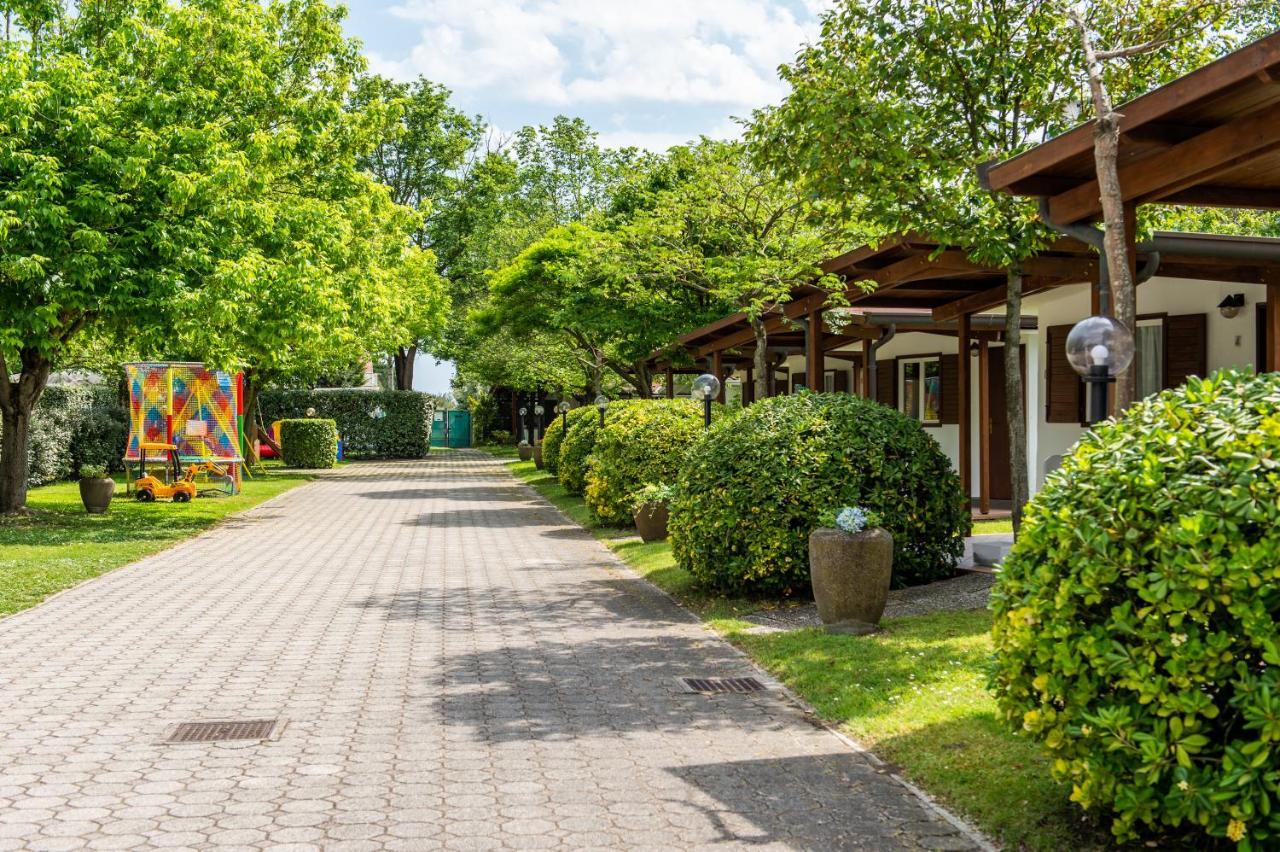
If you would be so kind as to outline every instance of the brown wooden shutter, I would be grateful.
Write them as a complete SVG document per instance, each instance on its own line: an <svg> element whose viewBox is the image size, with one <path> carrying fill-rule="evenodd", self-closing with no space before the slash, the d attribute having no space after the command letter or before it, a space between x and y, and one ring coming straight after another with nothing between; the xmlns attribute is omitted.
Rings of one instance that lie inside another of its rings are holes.
<svg viewBox="0 0 1280 852"><path fill-rule="evenodd" d="M897 359L885 359L876 361L877 379L876 400L881 403L894 408L898 406L897 393L898 382L897 377Z"/></svg>
<svg viewBox="0 0 1280 852"><path fill-rule="evenodd" d="M1172 388L1182 384L1192 375L1204 377L1207 373L1207 314L1168 316L1164 318L1164 388Z"/></svg>
<svg viewBox="0 0 1280 852"><path fill-rule="evenodd" d="M849 390L849 379L850 375L848 370L844 369L838 369L834 371L834 391L847 393Z"/></svg>
<svg viewBox="0 0 1280 852"><path fill-rule="evenodd" d="M960 407L958 388L959 361L958 356L953 354L940 356L941 405L940 420L941 424L958 424Z"/></svg>
<svg viewBox="0 0 1280 852"><path fill-rule="evenodd" d="M1081 423L1084 418L1082 383L1079 376L1070 365L1066 355L1066 339L1073 325L1050 326L1046 331L1047 363L1046 421L1054 423Z"/></svg>

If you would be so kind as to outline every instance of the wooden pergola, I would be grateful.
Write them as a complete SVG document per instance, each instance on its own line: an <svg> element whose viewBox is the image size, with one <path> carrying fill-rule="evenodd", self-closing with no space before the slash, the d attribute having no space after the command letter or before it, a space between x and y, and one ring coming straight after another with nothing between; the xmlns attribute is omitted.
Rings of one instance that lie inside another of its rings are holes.
<svg viewBox="0 0 1280 852"><path fill-rule="evenodd" d="M983 314L1006 302L1006 274L1003 269L974 263L964 253L910 233L850 251L823 263L823 271L840 276L846 283L844 295L849 307L831 308L828 292L809 285L794 289L791 300L765 317L769 357L804 354L807 387L821 389L826 358L846 359L861 373L863 393L875 399L877 385L872 380L875 344L889 333L923 332L956 338L960 475L966 494L971 492L972 380L968 348L976 342L983 357L978 358L979 406L986 404L988 386L986 348L1003 337L1004 315ZM1150 251L1160 250L1160 274L1192 280L1254 282L1280 271L1280 247L1272 240L1161 232L1135 255L1144 264ZM751 401L755 338L746 314L737 313L686 334L652 359L656 372L665 372L668 396L674 393L674 374L710 372L723 379L732 371L743 370L746 401ZM1024 264L1023 294L1029 295L1058 287L1096 282L1099 270L1098 256L1089 245L1064 237ZM988 505L990 417L978 417L980 497L984 512ZM1257 244L1276 254L1276 261L1240 260L1240 247ZM837 331L825 316L837 312L841 315ZM1024 317L1023 329L1036 329L1035 317ZM684 358L672 358L672 349L683 351Z"/></svg>
<svg viewBox="0 0 1280 852"><path fill-rule="evenodd" d="M1280 31L1140 97L1120 107L1119 180L1126 208L1131 269L1139 263L1135 232L1136 208L1143 203L1280 210ZM1049 220L1063 226L1099 220L1101 205L1093 151L1095 122L1090 121L1009 160L980 168L980 178L989 189L1042 199ZM1232 253L1238 265L1258 272L1250 282L1268 284L1266 369L1280 369L1280 268L1239 244Z"/></svg>

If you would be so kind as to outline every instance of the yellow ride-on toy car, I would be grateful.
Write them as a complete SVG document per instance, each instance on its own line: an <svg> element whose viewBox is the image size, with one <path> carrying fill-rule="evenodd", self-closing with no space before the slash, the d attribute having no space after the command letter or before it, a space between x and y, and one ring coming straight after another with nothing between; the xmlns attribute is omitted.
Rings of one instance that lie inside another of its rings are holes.
<svg viewBox="0 0 1280 852"><path fill-rule="evenodd" d="M197 492L194 479L195 471L194 465L184 476L181 469L181 462L175 445L167 443L154 443L144 442L139 445L140 457L139 478L135 480L134 485L136 499L142 502L152 502L158 499L170 499L175 503L188 503L196 496ZM148 451L164 456L170 469L171 483L166 483L161 479L146 472Z"/></svg>

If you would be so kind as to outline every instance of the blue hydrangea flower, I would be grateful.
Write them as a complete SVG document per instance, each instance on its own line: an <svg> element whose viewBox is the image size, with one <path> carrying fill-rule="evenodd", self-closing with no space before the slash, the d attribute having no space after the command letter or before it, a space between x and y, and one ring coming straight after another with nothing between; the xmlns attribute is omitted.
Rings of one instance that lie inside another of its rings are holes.
<svg viewBox="0 0 1280 852"><path fill-rule="evenodd" d="M838 528L848 533L855 534L864 530L869 522L868 513L860 507L844 507L837 513L836 524Z"/></svg>

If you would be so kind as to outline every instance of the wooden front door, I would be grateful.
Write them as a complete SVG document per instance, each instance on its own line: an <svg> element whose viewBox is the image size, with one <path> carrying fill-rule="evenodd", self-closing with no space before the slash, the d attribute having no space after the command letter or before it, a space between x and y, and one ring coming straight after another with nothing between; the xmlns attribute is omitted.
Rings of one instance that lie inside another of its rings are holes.
<svg viewBox="0 0 1280 852"><path fill-rule="evenodd" d="M1004 347L990 347L988 351L988 360L990 395L988 410L991 426L989 465L990 475L990 495L992 500L1010 500L1012 496L1009 425L1006 406L1004 355ZM1021 354L1024 404L1026 375L1025 362L1025 348Z"/></svg>

